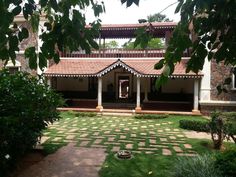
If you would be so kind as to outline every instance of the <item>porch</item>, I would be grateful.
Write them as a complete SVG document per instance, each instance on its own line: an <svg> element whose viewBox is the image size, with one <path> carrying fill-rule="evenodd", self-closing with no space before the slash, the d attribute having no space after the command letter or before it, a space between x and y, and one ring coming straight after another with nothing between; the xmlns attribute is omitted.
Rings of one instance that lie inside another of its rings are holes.
<svg viewBox="0 0 236 177"><path fill-rule="evenodd" d="M130 60L126 59L122 60L108 59L104 60L98 59L80 60L68 60L64 59L57 65L50 67L45 73L52 88L53 88L62 94L67 101L67 109L70 108L77 110L90 110L102 112L112 110L121 110L128 112L144 113L146 110L150 113L158 111L191 112L199 113L198 106L199 81L202 76L191 73L185 73L185 65L187 60L182 62L176 66L177 68L176 72L172 75L168 83L157 90L155 87L155 83L161 72L153 69L154 64L159 60L152 60L148 59L139 61L140 60Z"/></svg>

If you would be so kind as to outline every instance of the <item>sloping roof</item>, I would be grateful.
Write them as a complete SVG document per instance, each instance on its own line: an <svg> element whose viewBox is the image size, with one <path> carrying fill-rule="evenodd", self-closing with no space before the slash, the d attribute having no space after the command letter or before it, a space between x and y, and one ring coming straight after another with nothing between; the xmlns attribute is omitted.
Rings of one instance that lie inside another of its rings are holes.
<svg viewBox="0 0 236 177"><path fill-rule="evenodd" d="M110 71L118 67L122 67L131 73L139 77L159 77L163 71L154 69L154 65L160 60L154 59L140 59L136 60L132 59L103 59L61 59L60 64L55 64L48 68L44 75L50 77L100 77L104 75ZM188 61L186 58L176 65L174 73L169 77L182 78L199 78L203 76L202 74L196 74L192 72L185 73L187 61Z"/></svg>
<svg viewBox="0 0 236 177"><path fill-rule="evenodd" d="M151 25L148 23L142 23L140 24L102 24L101 27L100 31L101 35L101 38L131 38L136 36L135 32L136 32L137 29L141 27L145 27ZM155 22L151 23L152 28L154 29L153 34L154 37L165 37L165 32L168 31L173 31L177 24L176 22Z"/></svg>

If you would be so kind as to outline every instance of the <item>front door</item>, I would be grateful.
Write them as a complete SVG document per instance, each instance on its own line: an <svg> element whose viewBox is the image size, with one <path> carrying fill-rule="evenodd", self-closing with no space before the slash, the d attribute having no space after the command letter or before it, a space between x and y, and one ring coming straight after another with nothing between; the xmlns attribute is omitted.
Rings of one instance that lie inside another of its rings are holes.
<svg viewBox="0 0 236 177"><path fill-rule="evenodd" d="M130 85L129 82L130 82L129 80L129 76L119 76L118 79L119 93L118 97L119 95L119 99L128 99L129 97L129 88L130 90L129 85Z"/></svg>
<svg viewBox="0 0 236 177"><path fill-rule="evenodd" d="M119 100L128 100L131 96L131 74L118 74L116 78L116 98Z"/></svg>

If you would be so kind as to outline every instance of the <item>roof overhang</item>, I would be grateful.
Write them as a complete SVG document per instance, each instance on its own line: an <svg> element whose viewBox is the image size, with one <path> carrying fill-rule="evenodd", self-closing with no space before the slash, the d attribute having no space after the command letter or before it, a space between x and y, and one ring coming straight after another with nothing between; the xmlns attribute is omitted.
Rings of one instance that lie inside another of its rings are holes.
<svg viewBox="0 0 236 177"><path fill-rule="evenodd" d="M118 59L117 60L113 59L85 59L63 59L59 64L55 64L48 68L48 70L43 74L47 77L101 77L105 75L111 71L119 67L123 68L127 71L138 77L160 77L163 70L154 70L154 66L159 60L155 59L151 59L136 60L126 59L122 60ZM168 78L180 78L184 79L199 78L203 77L203 74L201 73L196 74L192 72L188 73L185 73L187 61L182 61L176 65L176 69L172 75Z"/></svg>

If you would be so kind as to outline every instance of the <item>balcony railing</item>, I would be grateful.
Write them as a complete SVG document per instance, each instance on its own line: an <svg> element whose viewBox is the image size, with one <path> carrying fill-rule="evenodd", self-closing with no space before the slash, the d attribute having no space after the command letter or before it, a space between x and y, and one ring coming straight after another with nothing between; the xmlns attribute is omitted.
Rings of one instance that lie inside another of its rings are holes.
<svg viewBox="0 0 236 177"><path fill-rule="evenodd" d="M72 53L67 52L63 52L61 53L61 57L74 58L153 58L164 57L165 51L167 50L163 49L149 49L145 50L141 49L122 49L118 48L116 49L107 49L93 50L92 49L91 54L87 54L83 51L72 52ZM188 57L190 56L189 51L186 51L183 55L183 57Z"/></svg>

